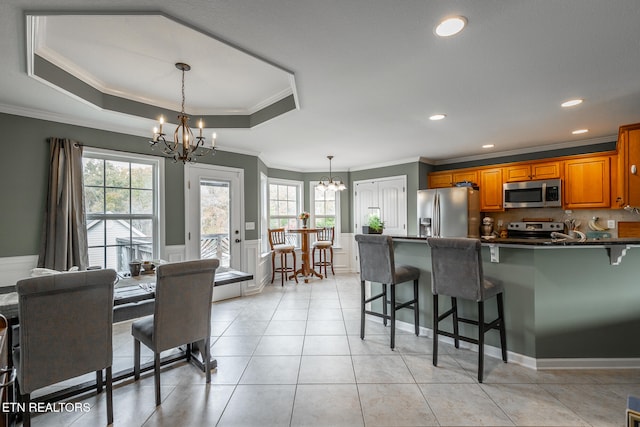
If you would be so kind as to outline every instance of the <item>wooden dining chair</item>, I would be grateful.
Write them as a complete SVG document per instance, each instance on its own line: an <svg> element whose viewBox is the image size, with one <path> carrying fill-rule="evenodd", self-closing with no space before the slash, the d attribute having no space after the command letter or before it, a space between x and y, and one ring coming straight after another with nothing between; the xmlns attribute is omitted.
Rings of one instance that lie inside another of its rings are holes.
<svg viewBox="0 0 640 427"><path fill-rule="evenodd" d="M274 282L276 273L281 274L281 285L282 287L287 279L288 273L292 273L296 283L299 283L295 274L296 268L296 259L295 246L287 242L287 237L285 232L285 228L268 229L269 243L271 251L272 267L272 276L271 283ZM291 253L293 260L293 266L289 267L287 263L287 255ZM280 259L279 267L276 267L276 255L278 255Z"/></svg>

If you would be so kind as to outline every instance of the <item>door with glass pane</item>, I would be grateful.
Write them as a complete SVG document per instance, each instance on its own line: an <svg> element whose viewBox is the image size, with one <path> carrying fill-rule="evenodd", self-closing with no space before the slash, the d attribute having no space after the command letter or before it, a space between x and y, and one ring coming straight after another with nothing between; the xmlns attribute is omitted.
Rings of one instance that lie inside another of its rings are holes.
<svg viewBox="0 0 640 427"><path fill-rule="evenodd" d="M241 189L242 171L229 168L223 168L204 165L187 165L186 170L187 176L186 201L187 208L186 217L187 232L186 241L188 259L201 259L216 258L220 260L220 266L242 269L241 254L241 249L243 234L241 229L242 217Z"/></svg>

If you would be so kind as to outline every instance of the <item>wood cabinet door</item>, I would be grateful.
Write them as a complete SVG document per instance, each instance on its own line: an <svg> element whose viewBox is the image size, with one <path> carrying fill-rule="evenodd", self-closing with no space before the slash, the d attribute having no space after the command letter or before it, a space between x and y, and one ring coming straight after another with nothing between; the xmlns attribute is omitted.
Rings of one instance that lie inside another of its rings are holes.
<svg viewBox="0 0 640 427"><path fill-rule="evenodd" d="M453 184L464 181L471 182L475 184L479 183L478 182L477 179L477 173L476 169L471 171L467 171L453 172L453 178L452 180Z"/></svg>
<svg viewBox="0 0 640 427"><path fill-rule="evenodd" d="M524 165L511 166L503 168L504 174L504 178L505 182L516 182L527 181L531 179L531 169L530 165L526 164Z"/></svg>
<svg viewBox="0 0 640 427"><path fill-rule="evenodd" d="M504 210L503 205L503 168L492 168L490 169L485 169L480 171L480 189L481 211L500 211Z"/></svg>
<svg viewBox="0 0 640 427"><path fill-rule="evenodd" d="M453 176L451 172L445 173L435 173L429 174L429 188L438 188L449 187L453 186Z"/></svg>
<svg viewBox="0 0 640 427"><path fill-rule="evenodd" d="M536 163L531 165L531 179L535 180L548 179L553 179L560 178L561 174L561 162L557 161L558 162Z"/></svg>
<svg viewBox="0 0 640 427"><path fill-rule="evenodd" d="M627 166L625 172L628 178L627 191L628 204L634 207L640 207L640 169L640 143L640 129L629 130L627 137Z"/></svg>
<svg viewBox="0 0 640 427"><path fill-rule="evenodd" d="M564 197L566 209L610 207L610 157L608 156L569 160L565 161L565 174Z"/></svg>

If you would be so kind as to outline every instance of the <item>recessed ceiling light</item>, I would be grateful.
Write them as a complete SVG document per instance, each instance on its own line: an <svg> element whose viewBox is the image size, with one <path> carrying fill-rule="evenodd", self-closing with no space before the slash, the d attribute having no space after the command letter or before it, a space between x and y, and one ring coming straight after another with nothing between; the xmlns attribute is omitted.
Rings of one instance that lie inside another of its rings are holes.
<svg viewBox="0 0 640 427"><path fill-rule="evenodd" d="M444 119L446 116L446 114L435 114L431 116L430 115L429 120L436 121Z"/></svg>
<svg viewBox="0 0 640 427"><path fill-rule="evenodd" d="M489 148L494 148L495 145L493 144L486 144L481 147L486 149Z"/></svg>
<svg viewBox="0 0 640 427"><path fill-rule="evenodd" d="M448 37L457 34L463 30L467 23L467 19L462 16L453 16L445 19L438 24L435 29L435 34L441 37Z"/></svg>
<svg viewBox="0 0 640 427"><path fill-rule="evenodd" d="M580 104L585 100L581 99L573 99L566 101L561 104L561 107L567 108L568 107L572 107Z"/></svg>
<svg viewBox="0 0 640 427"><path fill-rule="evenodd" d="M572 131L572 134L576 135L581 134L587 133L590 130L586 129L580 129Z"/></svg>

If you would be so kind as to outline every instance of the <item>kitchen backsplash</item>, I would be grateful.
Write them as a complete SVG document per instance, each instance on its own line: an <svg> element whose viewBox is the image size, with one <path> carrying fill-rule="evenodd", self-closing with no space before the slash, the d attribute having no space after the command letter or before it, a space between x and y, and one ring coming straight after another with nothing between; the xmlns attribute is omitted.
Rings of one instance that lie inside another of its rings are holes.
<svg viewBox="0 0 640 427"><path fill-rule="evenodd" d="M526 218L553 218L553 221L561 222L570 217L580 222L579 230L584 232L589 231L588 222L593 217L599 217L598 223L606 228L608 220L616 220L616 228L608 230L614 238L618 237L617 232L617 225L618 221L635 221L640 222L640 215L620 209L599 209L588 210L584 209L572 210L570 214L566 214L564 209L558 208L531 208L529 209L508 209L503 212L496 212L482 213L482 219L486 216L490 217L494 219L494 229L497 230L500 219L503 223L504 227L510 222L515 222L522 221Z"/></svg>

